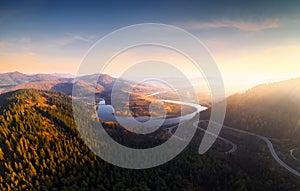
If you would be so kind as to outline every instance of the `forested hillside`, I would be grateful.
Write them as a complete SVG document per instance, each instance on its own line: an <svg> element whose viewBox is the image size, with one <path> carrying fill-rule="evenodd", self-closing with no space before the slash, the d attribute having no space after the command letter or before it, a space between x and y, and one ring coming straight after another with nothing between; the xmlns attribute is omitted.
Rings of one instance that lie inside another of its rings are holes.
<svg viewBox="0 0 300 191"><path fill-rule="evenodd" d="M227 100L227 110L225 123L234 127L257 132L267 136L278 138L288 138L296 140L300 138L300 78L278 82L259 85L243 93L230 96Z"/></svg>
<svg viewBox="0 0 300 191"><path fill-rule="evenodd" d="M288 176L281 176L276 173L269 172L264 162L259 165L249 162L250 168L257 168L254 175L249 173L238 164L233 156L222 156L209 153L200 156L197 151L199 144L194 140L186 150L170 162L155 168L144 170L132 170L124 169L108 164L93 154L80 138L73 119L71 99L63 93L35 90L20 90L0 95L0 178L0 190L114 190L118 191L127 190L221 190L295 190L295 180ZM201 136L198 131L196 138Z"/></svg>

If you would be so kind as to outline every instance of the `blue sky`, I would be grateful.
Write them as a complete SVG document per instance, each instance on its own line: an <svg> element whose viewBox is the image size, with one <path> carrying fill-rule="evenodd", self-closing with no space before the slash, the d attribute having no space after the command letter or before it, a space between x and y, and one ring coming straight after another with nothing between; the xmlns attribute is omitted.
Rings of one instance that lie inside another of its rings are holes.
<svg viewBox="0 0 300 191"><path fill-rule="evenodd" d="M105 2L99 1L39 1L32 0L28 1L2 1L0 10L1 28L1 37L23 37L23 35L40 37L59 36L64 33L101 34L107 33L118 28L133 24L147 22L161 22L169 24L179 24L191 21L200 22L210 22L221 19L234 19L259 21L266 18L289 19L299 19L300 1L290 1L287 3L283 1L251 1L247 2L243 1L221 1L217 2L211 1L206 2L200 1L140 1L109 1Z"/></svg>
<svg viewBox="0 0 300 191"><path fill-rule="evenodd" d="M134 24L151 22L169 24L181 27L201 39L210 50L222 73L231 78L246 76L246 78L258 78L262 80L266 78L282 78L300 76L299 54L300 50L300 1L184 1L62 1L44 1L31 0L27 1L1 1L0 12L0 72L17 71L28 73L45 73L60 72L75 73L83 57L94 43L103 36L119 28Z"/></svg>

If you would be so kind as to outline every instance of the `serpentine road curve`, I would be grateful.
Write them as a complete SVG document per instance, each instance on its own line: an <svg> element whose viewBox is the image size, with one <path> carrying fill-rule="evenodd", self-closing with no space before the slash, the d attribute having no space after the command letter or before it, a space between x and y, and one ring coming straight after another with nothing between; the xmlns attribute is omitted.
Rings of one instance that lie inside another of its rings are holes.
<svg viewBox="0 0 300 191"><path fill-rule="evenodd" d="M263 140L267 145L271 153L271 154L278 164L279 164L287 170L293 174L300 177L300 173L294 169L289 166L280 159L276 153L276 152L270 140L267 138L263 136L250 132L233 128L225 125L223 125L223 128L227 129L241 133L246 134L253 136L254 136ZM210 120L202 120L198 122L207 122Z"/></svg>
<svg viewBox="0 0 300 191"><path fill-rule="evenodd" d="M229 151L225 152L225 154L234 153L237 149L237 145L231 141L220 136L214 134L210 132L205 129L198 127L197 127L198 129L211 135L216 137L224 142L225 142L231 145L232 147Z"/></svg>
<svg viewBox="0 0 300 191"><path fill-rule="evenodd" d="M280 159L276 153L276 152L270 140L266 137L250 132L234 128L224 125L223 124L223 128L227 129L240 133L249 135L254 136L258 138L263 140L267 145L271 154L278 164L285 168L287 170L291 173L299 177L300 177L300 173L294 169L289 166ZM192 125L196 125L198 129L199 129L214 136L218 136L216 137L232 145L232 149L231 150L226 153L228 153L236 151L237 145L232 142L226 139L207 131L208 130L203 129L198 126L199 125L195 123ZM199 112L202 110L205 110L205 108L197 104L187 103L179 101L167 100L162 100L160 101L166 102L191 106L196 108L198 113ZM149 96L160 94L160 92L155 92L154 94L150 94ZM177 127L175 126L171 126L172 129L168 128L169 132L171 132L173 128ZM198 122L207 122L210 120L201 120ZM291 153L292 155L292 150Z"/></svg>
<svg viewBox="0 0 300 191"><path fill-rule="evenodd" d="M204 128L196 127L200 130L204 132L206 132L211 135L217 137L217 139L219 139L231 145L233 147L230 150L225 152L225 154L234 153L237 149L237 145L231 141L222 137L219 136L207 131L208 130L202 129ZM174 134L172 132L174 128L176 128L179 124L178 125L174 125L170 127L166 128L169 132L170 134ZM175 137L180 140L184 141L185 140L177 136ZM175 136L176 135L173 135L171 136ZM194 125L195 127L195 124Z"/></svg>
<svg viewBox="0 0 300 191"><path fill-rule="evenodd" d="M295 150L299 150L297 149L291 149L290 152L291 157L295 160L299 162L300 162L300 159L296 158L293 153Z"/></svg>

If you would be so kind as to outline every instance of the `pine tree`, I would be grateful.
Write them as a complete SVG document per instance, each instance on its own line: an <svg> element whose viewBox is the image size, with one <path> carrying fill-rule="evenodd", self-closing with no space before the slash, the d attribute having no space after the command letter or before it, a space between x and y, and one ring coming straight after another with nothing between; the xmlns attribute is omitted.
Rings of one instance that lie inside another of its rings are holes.
<svg viewBox="0 0 300 191"><path fill-rule="evenodd" d="M4 154L1 147L0 148L0 160L4 160L5 158L4 159Z"/></svg>

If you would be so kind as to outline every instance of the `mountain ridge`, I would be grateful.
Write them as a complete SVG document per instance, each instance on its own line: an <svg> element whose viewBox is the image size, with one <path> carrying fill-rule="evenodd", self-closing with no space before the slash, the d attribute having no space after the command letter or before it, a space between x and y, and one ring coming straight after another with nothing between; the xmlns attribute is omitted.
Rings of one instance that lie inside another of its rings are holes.
<svg viewBox="0 0 300 191"><path fill-rule="evenodd" d="M48 90L59 91L71 95L74 83L77 85L75 86L80 88L81 94L79 95L83 95L95 92L96 93L100 93L103 91L107 92L111 91L112 86L116 79L106 74L94 74L83 76L76 78L76 82L74 82L75 78L65 78L66 74L60 75L62 74L32 74L28 75L15 71L17 72L1 73L0 76L0 93L4 93L21 89L35 89ZM121 84L125 87L131 85L123 80L122 79ZM94 83L97 82L96 88L94 91Z"/></svg>
<svg viewBox="0 0 300 191"><path fill-rule="evenodd" d="M226 114L224 123L232 127L257 133L272 138L287 139L294 140L296 144L300 144L299 140L300 136L300 77L277 82L262 84L256 86L244 92L235 94L230 96L226 99ZM209 118L211 109L210 109L202 114L202 118Z"/></svg>

